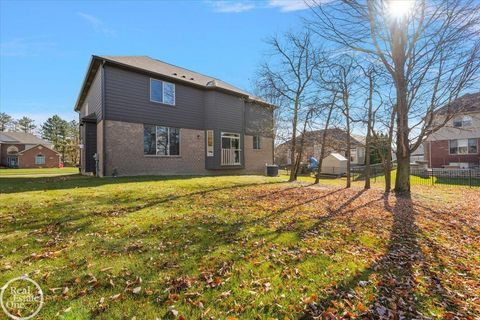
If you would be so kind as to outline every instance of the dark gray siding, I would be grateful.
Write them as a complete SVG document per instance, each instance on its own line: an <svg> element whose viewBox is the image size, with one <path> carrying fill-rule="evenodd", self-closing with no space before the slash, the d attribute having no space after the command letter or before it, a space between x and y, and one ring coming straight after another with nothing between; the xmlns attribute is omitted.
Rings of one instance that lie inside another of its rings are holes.
<svg viewBox="0 0 480 320"><path fill-rule="evenodd" d="M273 137L273 110L256 104L250 103L245 103L245 133L249 135L259 135L267 137Z"/></svg>
<svg viewBox="0 0 480 320"><path fill-rule="evenodd" d="M229 130L232 132L236 132L243 133L244 123L244 101L239 97L216 91L208 91L205 108L205 128L212 128L224 130Z"/></svg>
<svg viewBox="0 0 480 320"><path fill-rule="evenodd" d="M175 84L176 96L175 106L166 105L150 101L150 76L145 74L137 73L107 65L105 69L106 86L105 97L106 102L105 109L105 119L110 120L146 123L185 128L200 129L204 129L204 91L199 89L179 84Z"/></svg>
<svg viewBox="0 0 480 320"><path fill-rule="evenodd" d="M91 85L87 95L83 104L80 110L80 118L81 118L90 114L95 113L97 117L97 121L102 120L102 75L101 68L99 68ZM88 102L88 111L87 113L86 106Z"/></svg>

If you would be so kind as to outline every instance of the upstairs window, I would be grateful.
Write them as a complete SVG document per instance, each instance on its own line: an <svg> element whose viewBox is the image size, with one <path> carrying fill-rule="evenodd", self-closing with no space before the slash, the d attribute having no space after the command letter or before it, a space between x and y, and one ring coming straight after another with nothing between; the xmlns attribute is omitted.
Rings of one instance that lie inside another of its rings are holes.
<svg viewBox="0 0 480 320"><path fill-rule="evenodd" d="M472 125L472 117L468 116L463 116L461 117L455 118L453 121L453 126L456 127L468 127Z"/></svg>
<svg viewBox="0 0 480 320"><path fill-rule="evenodd" d="M45 156L40 154L38 154L37 156L36 154L35 160L35 164L37 165L41 165L45 164Z"/></svg>
<svg viewBox="0 0 480 320"><path fill-rule="evenodd" d="M261 140L260 136L256 135L254 136L253 137L253 149L256 149L257 150L261 149Z"/></svg>
<svg viewBox="0 0 480 320"><path fill-rule="evenodd" d="M160 103L171 105L175 105L175 84L155 79L150 79L150 101Z"/></svg>
<svg viewBox="0 0 480 320"><path fill-rule="evenodd" d="M180 128L175 128L151 125L144 125L144 155L150 155L173 156L179 155L180 149Z"/></svg>

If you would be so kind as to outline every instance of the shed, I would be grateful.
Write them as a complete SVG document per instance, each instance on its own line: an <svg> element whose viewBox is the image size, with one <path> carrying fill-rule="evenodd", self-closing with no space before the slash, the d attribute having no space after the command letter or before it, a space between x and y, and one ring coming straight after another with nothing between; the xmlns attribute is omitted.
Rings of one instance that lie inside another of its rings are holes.
<svg viewBox="0 0 480 320"><path fill-rule="evenodd" d="M322 162L322 173L341 175L345 174L347 170L347 160L345 157L338 153L331 153L331 154L324 158Z"/></svg>

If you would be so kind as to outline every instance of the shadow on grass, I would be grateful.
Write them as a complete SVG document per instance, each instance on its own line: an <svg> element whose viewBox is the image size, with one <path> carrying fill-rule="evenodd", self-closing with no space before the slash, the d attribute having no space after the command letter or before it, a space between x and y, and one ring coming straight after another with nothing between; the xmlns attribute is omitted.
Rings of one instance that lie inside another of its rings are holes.
<svg viewBox="0 0 480 320"><path fill-rule="evenodd" d="M367 281L371 274L378 273L381 277L375 299L372 303L372 316L375 318L396 319L400 316L409 319L418 317L414 294L415 284L412 266L423 258L417 242L416 235L417 230L412 203L410 195L397 196L396 205L392 208L388 202L388 195L384 195L384 208L392 214L394 219L387 252L382 258L361 273L337 286L332 294L322 299L315 305L311 305L302 318L309 319L326 315L324 311L331 307L334 300L348 298L354 288L359 285L359 281ZM395 314L392 314L392 305L396 306Z"/></svg>
<svg viewBox="0 0 480 320"><path fill-rule="evenodd" d="M67 175L51 177L0 177L0 194L17 193L32 191L57 190L61 190L83 188L95 187L107 185L146 182L177 180L185 180L206 177L204 176L145 176L123 177L106 177L100 178L75 174L71 175Z"/></svg>

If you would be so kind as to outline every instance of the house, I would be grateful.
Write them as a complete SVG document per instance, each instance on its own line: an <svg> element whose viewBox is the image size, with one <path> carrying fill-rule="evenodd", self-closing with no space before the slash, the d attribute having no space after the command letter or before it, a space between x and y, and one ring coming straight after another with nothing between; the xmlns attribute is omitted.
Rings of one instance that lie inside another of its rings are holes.
<svg viewBox="0 0 480 320"><path fill-rule="evenodd" d="M54 150L52 144L29 133L19 132L0 132L0 166L4 167L21 168L49 168L58 167L60 164L61 157L59 153Z"/></svg>
<svg viewBox="0 0 480 320"><path fill-rule="evenodd" d="M265 163L273 163L273 114L274 106L221 80L145 56L92 56L75 108L79 114L81 146L81 173L96 173L100 176L131 175L203 175L226 174L262 174L265 170Z"/></svg>
<svg viewBox="0 0 480 320"><path fill-rule="evenodd" d="M346 145L347 135L346 131L337 128L327 129L326 139L325 156L326 156L333 152L337 153L345 157L346 155ZM321 143L324 130L306 131L304 139L304 146L302 160L303 163L307 163L309 158L313 156L316 160L320 157L321 149ZM350 160L352 165L361 165L365 164L365 138L358 135L351 135L351 158ZM278 165L290 165L292 162L290 152L291 140L288 141L277 146L275 150L275 160ZM297 144L300 145L301 135L297 137Z"/></svg>
<svg viewBox="0 0 480 320"><path fill-rule="evenodd" d="M480 145L480 91L479 93L467 94L459 98L448 105L438 110L435 115L434 123L440 123L448 119L446 125L434 133L428 136L424 144L425 158L430 168L460 167L461 168L478 168L480 164L479 143Z"/></svg>

